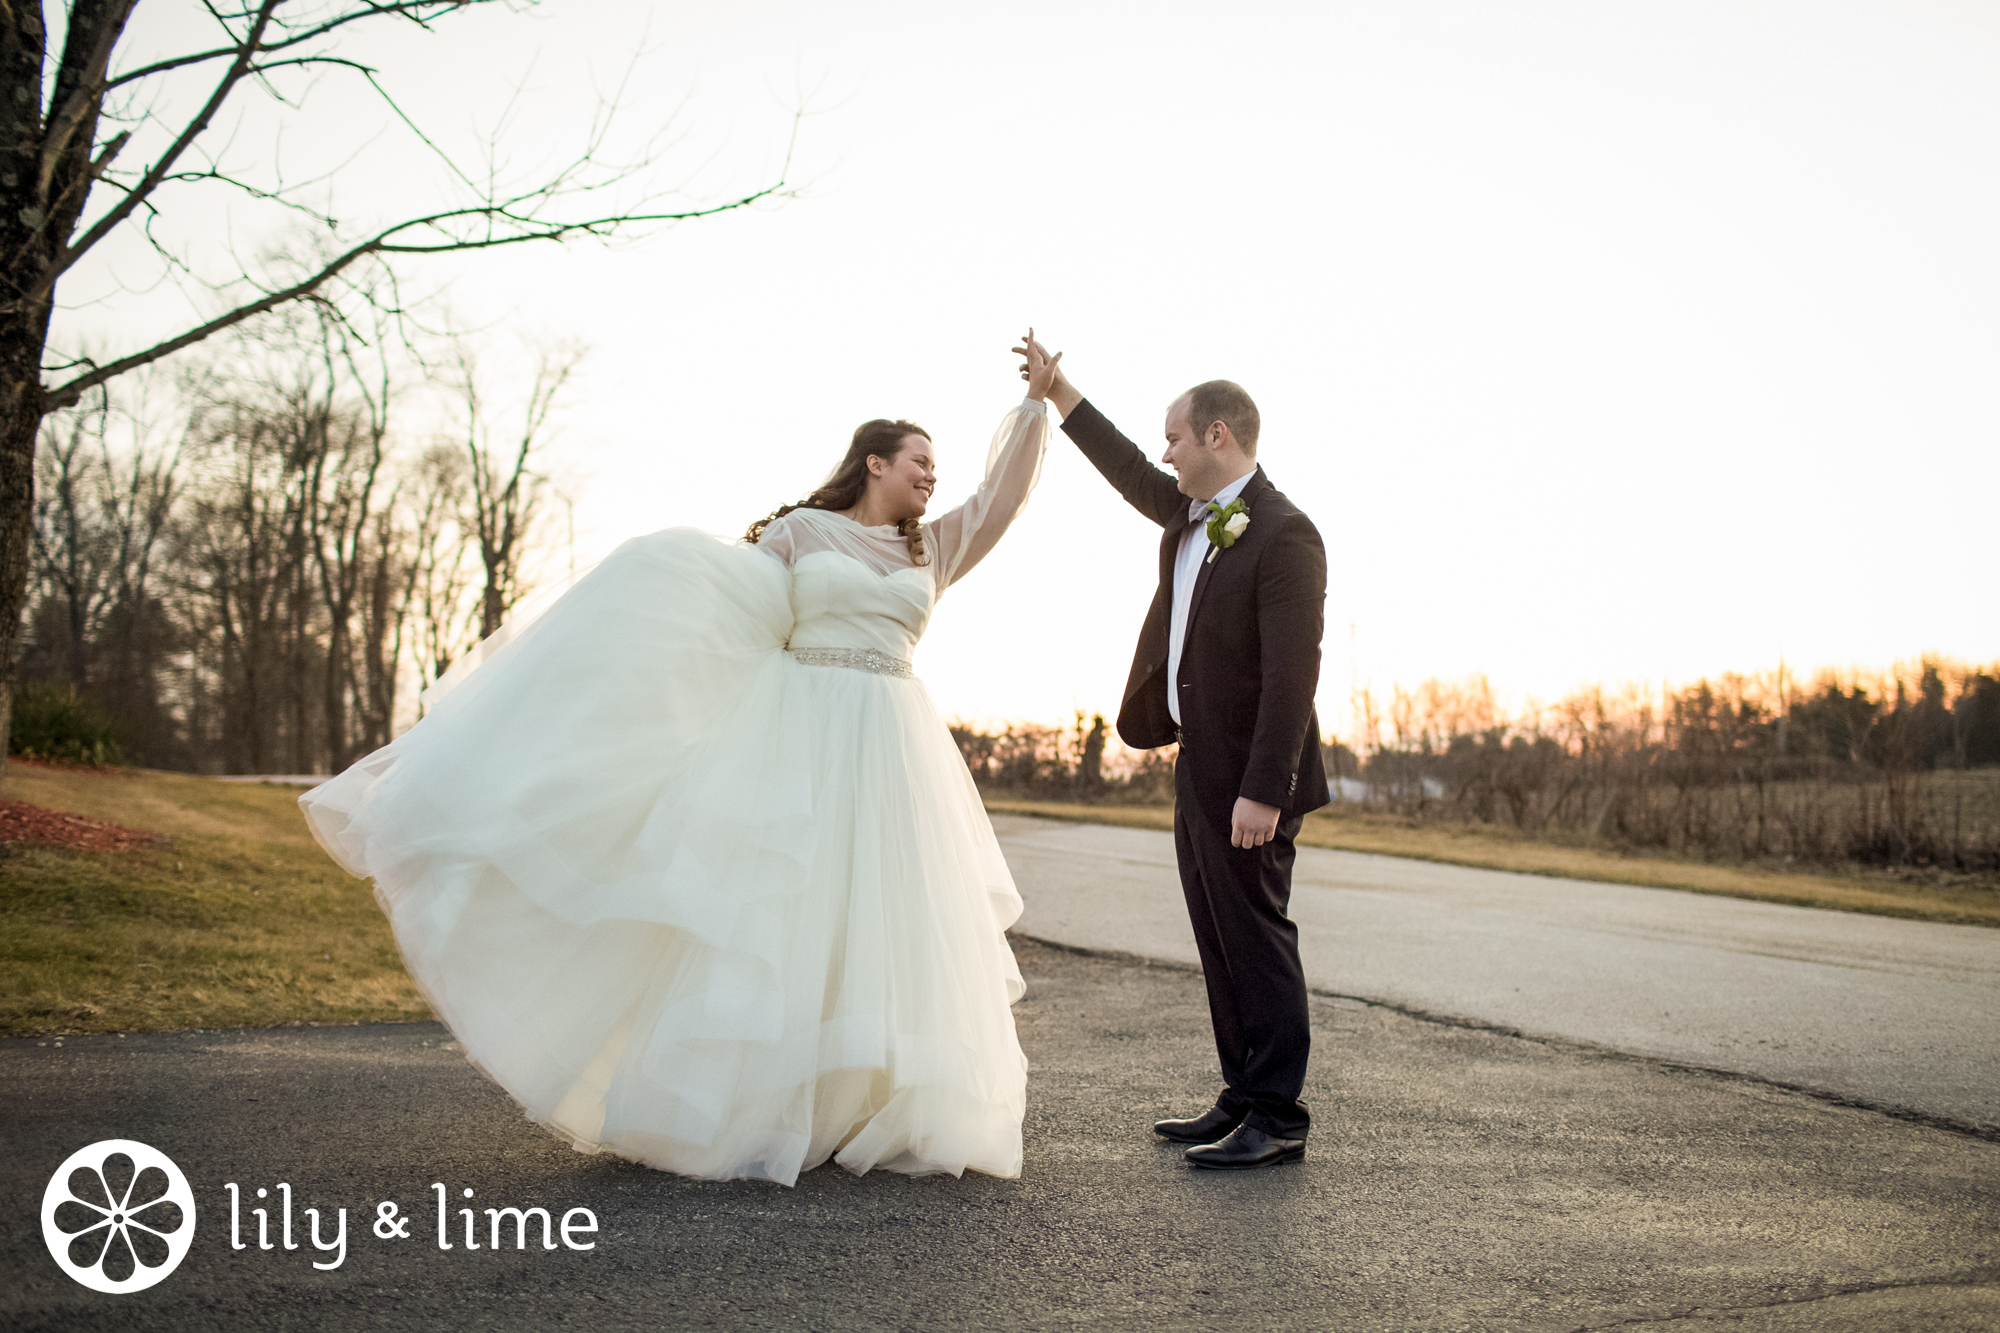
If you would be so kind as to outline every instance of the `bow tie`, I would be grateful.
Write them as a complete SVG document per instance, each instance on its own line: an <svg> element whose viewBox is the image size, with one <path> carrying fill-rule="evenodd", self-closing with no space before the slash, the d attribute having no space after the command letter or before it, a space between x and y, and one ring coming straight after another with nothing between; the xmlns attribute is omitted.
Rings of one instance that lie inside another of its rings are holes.
<svg viewBox="0 0 2000 1333"><path fill-rule="evenodd" d="M1189 522L1194 523L1205 523L1215 516L1220 514L1227 505L1217 500L1204 501L1196 500L1191 501L1189 509Z"/></svg>

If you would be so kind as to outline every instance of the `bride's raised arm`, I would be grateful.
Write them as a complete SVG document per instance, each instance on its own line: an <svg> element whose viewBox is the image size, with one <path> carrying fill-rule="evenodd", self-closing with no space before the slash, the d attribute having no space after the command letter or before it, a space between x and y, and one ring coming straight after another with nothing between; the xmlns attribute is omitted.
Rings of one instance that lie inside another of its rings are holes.
<svg viewBox="0 0 2000 1333"><path fill-rule="evenodd" d="M990 552L1023 508L1040 474L1048 431L1046 403L1030 398L1011 409L994 434L982 481L973 495L957 508L924 525L925 546L930 554L934 577L940 592L966 573Z"/></svg>
<svg viewBox="0 0 2000 1333"><path fill-rule="evenodd" d="M972 498L924 527L925 545L931 556L934 578L940 593L978 563L994 546L1020 512L1039 477L1048 432L1046 399L1056 376L1061 352L1050 358L1035 340L1031 328L1020 351L1029 359L1022 372L1029 382L1029 395L1003 419L992 440L982 481Z"/></svg>

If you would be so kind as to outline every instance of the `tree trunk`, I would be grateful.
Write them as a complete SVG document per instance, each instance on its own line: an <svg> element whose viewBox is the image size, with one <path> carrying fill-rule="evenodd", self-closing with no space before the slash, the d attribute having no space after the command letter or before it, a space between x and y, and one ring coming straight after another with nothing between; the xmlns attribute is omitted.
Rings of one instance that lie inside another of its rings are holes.
<svg viewBox="0 0 2000 1333"><path fill-rule="evenodd" d="M482 620L481 637L485 638L498 630L506 618L507 604L501 580L504 576L499 565L490 561L488 565L488 576L482 600Z"/></svg>
<svg viewBox="0 0 2000 1333"><path fill-rule="evenodd" d="M36 292L72 235L91 192L91 157L99 116L98 83L135 0L73 0L67 8L67 32L52 88L44 95L43 68L48 46L41 4L0 8L0 257L0 294ZM54 300L52 293L36 299L18 297L0 304L0 736L9 732L22 620L31 573L35 450L46 408L41 367Z"/></svg>
<svg viewBox="0 0 2000 1333"><path fill-rule="evenodd" d="M19 340L10 338L0 328L0 742L11 734L11 706L17 675L20 630L30 578L30 557L33 523L35 449L40 430L39 341L21 358Z"/></svg>

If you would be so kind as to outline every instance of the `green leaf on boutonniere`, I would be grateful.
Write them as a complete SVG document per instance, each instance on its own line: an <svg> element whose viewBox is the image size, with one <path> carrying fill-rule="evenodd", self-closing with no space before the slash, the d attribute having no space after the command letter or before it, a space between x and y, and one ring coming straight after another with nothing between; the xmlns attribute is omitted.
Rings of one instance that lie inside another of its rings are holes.
<svg viewBox="0 0 2000 1333"><path fill-rule="evenodd" d="M1250 523L1246 505L1242 498L1231 500L1226 507L1216 505L1212 500L1206 506L1212 517L1206 522L1206 533L1211 544L1221 549L1229 549Z"/></svg>

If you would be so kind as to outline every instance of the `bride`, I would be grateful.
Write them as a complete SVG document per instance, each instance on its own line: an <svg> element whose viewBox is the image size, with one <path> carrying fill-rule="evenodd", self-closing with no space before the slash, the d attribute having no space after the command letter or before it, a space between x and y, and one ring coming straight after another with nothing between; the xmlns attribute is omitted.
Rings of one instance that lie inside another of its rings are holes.
<svg viewBox="0 0 2000 1333"><path fill-rule="evenodd" d="M1026 1069L1009 1008L1024 986L1003 933L1022 907L967 769L908 658L942 593L991 551L1036 484L1047 434L1045 400L1058 358L1036 357L1026 399L1001 421L976 492L962 506L927 520L937 460L929 434L909 422L867 422L825 485L728 544L686 527L629 540L532 619L520 614L427 695L436 706L405 734L300 799L315 837L352 874L372 877L411 974L471 1058L539 1121L577 1146L704 1178L760 1177L787 1184L830 1157L852 1172L1020 1174Z"/></svg>

